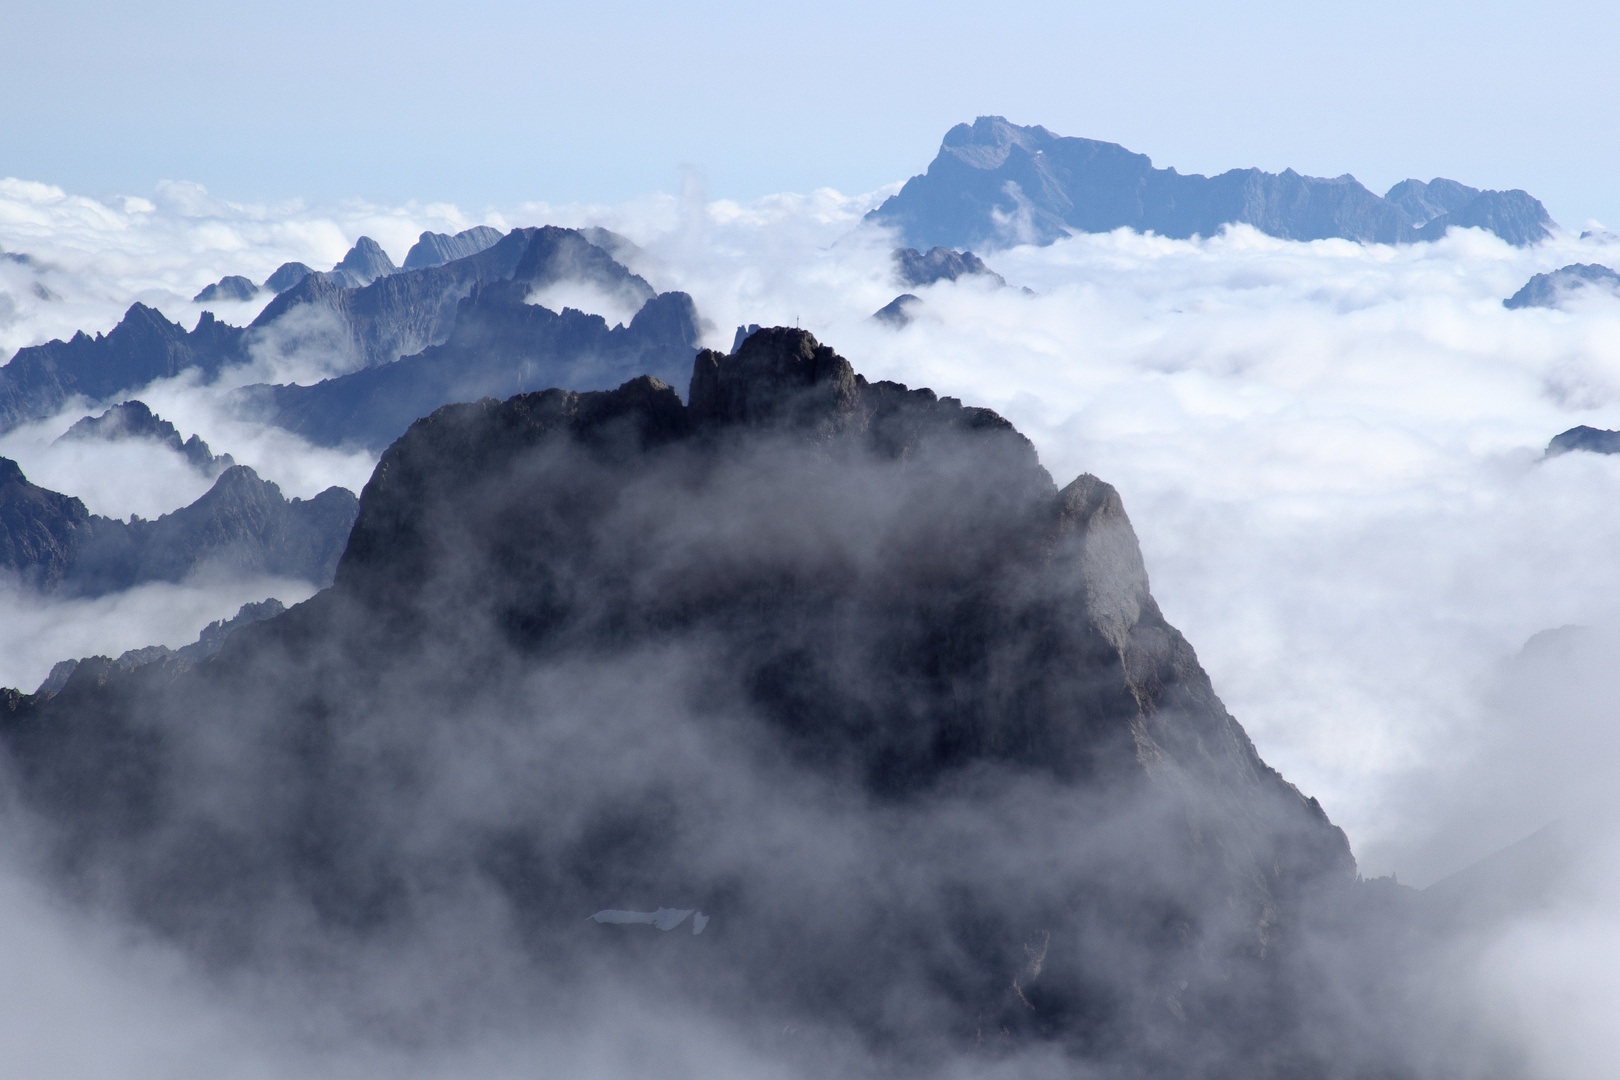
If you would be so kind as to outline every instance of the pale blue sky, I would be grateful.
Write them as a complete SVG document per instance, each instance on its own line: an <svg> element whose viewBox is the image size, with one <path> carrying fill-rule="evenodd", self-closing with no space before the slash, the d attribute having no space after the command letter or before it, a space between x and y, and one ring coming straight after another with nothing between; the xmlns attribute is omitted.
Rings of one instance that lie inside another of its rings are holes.
<svg viewBox="0 0 1620 1080"><path fill-rule="evenodd" d="M676 186L681 165L700 168L710 195L741 198L828 185L853 194L922 171L949 125L985 113L1123 144L1188 173L1253 165L1325 175L1351 172L1380 192L1402 177L1448 176L1481 187L1526 187L1566 226L1595 217L1620 228L1620 133L1613 74L1620 45L1620 5L1555 0L1539 3L1200 4L1155 0L1130 4L980 3L774 5L716 0L668 6L625 0L565 5L490 0L161 4L0 0L0 174L46 181L86 194L147 194L159 179L197 180L221 197L454 201L469 209L527 201L614 201Z"/></svg>

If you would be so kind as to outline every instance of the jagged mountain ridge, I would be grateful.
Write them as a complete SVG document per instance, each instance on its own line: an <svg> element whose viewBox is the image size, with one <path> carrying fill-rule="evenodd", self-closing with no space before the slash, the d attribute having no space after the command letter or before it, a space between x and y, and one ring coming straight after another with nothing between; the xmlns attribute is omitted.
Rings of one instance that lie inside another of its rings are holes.
<svg viewBox="0 0 1620 1080"><path fill-rule="evenodd" d="M234 465L234 459L228 454L215 456L207 443L196 433L184 439L172 423L158 416L142 401L131 399L111 407L97 417L86 416L75 422L57 441L117 441L127 439L143 439L164 445L182 456L198 470L211 477Z"/></svg>
<svg viewBox="0 0 1620 1080"><path fill-rule="evenodd" d="M39 590L66 596L100 596L149 581L177 582L204 568L292 577L323 585L330 581L358 509L356 497L349 490L333 486L309 500L285 500L277 485L263 480L246 465L225 468L208 492L188 506L150 521L136 517L127 522L90 514L79 499L32 485L14 461L0 457L0 570Z"/></svg>
<svg viewBox="0 0 1620 1080"><path fill-rule="evenodd" d="M585 281L638 307L656 294L646 281L628 271L578 231L546 227L514 230L487 250L443 265L388 274L361 288L348 287L334 274L307 273L273 299L247 328L228 326L205 311L191 332L144 304L133 304L113 331L20 349L0 371L0 431L55 414L76 396L98 403L135 391L154 381L197 368L210 381L225 367L248 362L255 348L291 352L310 348L359 369L384 364L449 339L459 301L480 281L515 280L537 289L559 281Z"/></svg>
<svg viewBox="0 0 1620 1080"><path fill-rule="evenodd" d="M850 1038L905 1073L1050 1047L1078 1068L1177 1077L1195 1060L1207 1076L1405 1076L1399 996L1337 1001L1356 981L1314 967L1304 928L1357 893L1348 845L1318 807L1266 767L1152 597L1133 532L1115 491L1087 475L1059 491L1024 438L995 413L892 383L870 383L807 333L777 327L749 334L736 354L696 357L688 401L650 377L599 393L552 391L446 407L415 424L378 462L332 588L277 618L237 631L217 658L176 678L101 670L75 676L50 700L20 699L0 731L28 803L57 825L61 871L183 941L236 965L288 952L287 927L309 927L296 955L346 959L373 940L394 957L443 919L492 940L415 968L430 1009L451 1008L497 973L461 983L455 958L499 947L531 958L523 979L618 978L766 1033L807 1028L816 1044ZM586 919L596 910L702 907L713 924L678 953Z"/></svg>
<svg viewBox="0 0 1620 1080"><path fill-rule="evenodd" d="M1000 117L983 117L950 129L927 173L910 178L900 192L867 215L867 220L898 229L907 244L924 249L937 245L953 248L1050 243L1071 231L1105 232L1124 227L1181 239L1214 235L1227 223L1247 223L1267 234L1293 240L1344 238L1382 244L1439 239L1451 225L1483 227L1520 246L1544 239L1551 221L1541 204L1523 191L1483 192L1446 180L1403 182L1382 199L1347 174L1336 178L1304 177L1290 169L1275 175L1256 169L1236 169L1211 177L1154 168L1149 158L1112 143L1054 135L1042 127L1020 127ZM1408 211L1443 211L1418 222Z"/></svg>
<svg viewBox="0 0 1620 1080"><path fill-rule="evenodd" d="M641 370L668 377L688 368L700 345L700 320L690 298L684 293L665 293L646 301L628 326L609 327L603 317L566 307L559 313L525 301L530 285L510 280L476 284L460 303L450 338L413 356L311 385L265 385L243 388L244 409L319 445L359 444L380 451L404 433L413 421L446 403L529 392L562 383L588 389L611 388Z"/></svg>

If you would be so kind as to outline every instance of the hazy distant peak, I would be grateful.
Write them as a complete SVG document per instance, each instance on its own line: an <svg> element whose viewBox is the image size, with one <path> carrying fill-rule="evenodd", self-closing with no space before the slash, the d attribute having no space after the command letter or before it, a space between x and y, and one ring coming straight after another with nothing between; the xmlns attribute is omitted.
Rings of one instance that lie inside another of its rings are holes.
<svg viewBox="0 0 1620 1080"><path fill-rule="evenodd" d="M1348 172L1330 178L1306 176L1290 168L1278 174L1248 167L1210 176L1154 167L1151 158L1110 142L1056 135L1041 126L1023 127L991 115L949 130L933 163L866 217L873 223L894 228L908 245L925 250L934 246L998 248L1022 244L1048 244L1073 232L1107 232L1122 227L1178 239L1215 236L1230 224L1247 224L1266 234L1288 240L1347 239L1372 243L1406 243L1439 239L1453 226L1482 228L1520 246L1546 239L1551 221L1541 203L1522 191L1483 192L1449 180L1404 181L1386 199L1367 189Z"/></svg>
<svg viewBox="0 0 1620 1080"><path fill-rule="evenodd" d="M1503 301L1503 306L1509 309L1519 309L1531 307L1558 308L1575 294L1593 289L1620 295L1620 273L1602 264L1569 264L1549 273L1536 274L1511 297Z"/></svg>
<svg viewBox="0 0 1620 1080"><path fill-rule="evenodd" d="M1452 180L1437 177L1427 183L1414 179L1404 180L1393 186L1383 197L1402 209L1415 225L1420 225L1453 211L1461 209L1481 194L1480 190Z"/></svg>
<svg viewBox="0 0 1620 1080"><path fill-rule="evenodd" d="M955 281L964 276L985 276L1004 286L1005 280L993 271L971 251L958 251L938 245L925 254L912 248L896 249L892 254L897 274L904 285L922 287L942 280Z"/></svg>
<svg viewBox="0 0 1620 1080"><path fill-rule="evenodd" d="M194 302L238 302L252 299L259 291L259 287L246 277L235 275L223 277L219 282L208 285L192 298Z"/></svg>
<svg viewBox="0 0 1620 1080"><path fill-rule="evenodd" d="M312 268L300 262L285 262L265 280L263 287L279 295L296 285L306 277L315 272Z"/></svg>
<svg viewBox="0 0 1620 1080"><path fill-rule="evenodd" d="M398 269L387 254L377 242L368 236L361 236L331 273L335 276L344 276L346 284L357 287L366 285L378 279L395 273Z"/></svg>

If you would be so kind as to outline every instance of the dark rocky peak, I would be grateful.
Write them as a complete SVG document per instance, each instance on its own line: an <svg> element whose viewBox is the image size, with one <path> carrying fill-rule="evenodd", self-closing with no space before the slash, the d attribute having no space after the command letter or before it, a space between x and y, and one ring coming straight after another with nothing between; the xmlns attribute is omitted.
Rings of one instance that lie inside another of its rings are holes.
<svg viewBox="0 0 1620 1080"><path fill-rule="evenodd" d="M276 269L266 280L263 287L279 295L315 272L312 268L300 262L286 262Z"/></svg>
<svg viewBox="0 0 1620 1080"><path fill-rule="evenodd" d="M492 227L479 225L453 235L424 231L405 257L401 268L407 270L437 266L478 253L492 246L505 235Z"/></svg>
<svg viewBox="0 0 1620 1080"><path fill-rule="evenodd" d="M937 245L925 254L911 248L895 249L893 256L897 276L903 284L913 287L923 287L942 280L955 281L964 276L985 276L1004 286L1005 280L986 266L983 260L970 251L958 251Z"/></svg>
<svg viewBox="0 0 1620 1080"><path fill-rule="evenodd" d="M1047 244L1072 232L1105 232L1122 227L1178 238L1215 235L1227 224L1248 224L1269 235L1296 240L1342 238L1381 243L1401 243L1438 238L1451 225L1485 227L1517 245L1545 238L1549 220L1538 202L1521 192L1475 192L1449 181L1396 185L1401 204L1374 194L1348 174L1332 178L1303 176L1291 169L1275 175L1258 169L1234 169L1213 177L1154 168L1149 158L1112 143L1058 136L1040 127L1019 127L997 116L951 128L925 174L910 178L900 192L866 216L873 223L896 229L912 247L1003 247L1020 243ZM1407 208L1416 208L1429 225L1420 235Z"/></svg>
<svg viewBox="0 0 1620 1080"><path fill-rule="evenodd" d="M250 300L256 296L260 290L249 278L233 275L224 277L218 282L208 285L192 298L194 302L238 302Z"/></svg>
<svg viewBox="0 0 1620 1080"><path fill-rule="evenodd" d="M216 457L207 444L196 433L184 440L173 424L154 414L146 404L138 400L130 400L107 409L100 417L86 416L73 424L57 441L144 439L159 442L185 457L189 463L207 475L214 476L235 464L229 454Z"/></svg>
<svg viewBox="0 0 1620 1080"><path fill-rule="evenodd" d="M691 421L699 427L786 425L811 429L820 434L830 434L856 422L862 394L853 367L829 347L821 346L808 331L777 327L760 330L748 337L737 352L726 356L707 349L695 359L689 393Z"/></svg>
<svg viewBox="0 0 1620 1080"><path fill-rule="evenodd" d="M1519 309L1532 307L1557 308L1576 295L1590 291L1594 293L1620 295L1620 275L1610 268L1600 264L1570 264L1548 273L1536 274L1511 297L1503 301L1503 306L1509 309Z"/></svg>
<svg viewBox="0 0 1620 1080"><path fill-rule="evenodd" d="M336 264L330 274L348 287L363 287L381 278L394 274L398 269L387 254L376 241L363 235L346 254L342 260Z"/></svg>
<svg viewBox="0 0 1620 1080"><path fill-rule="evenodd" d="M0 372L0 431L57 413L74 395L97 402L195 368L211 379L225 365L243 360L242 329L219 322L210 312L204 312L191 333L150 307L136 302L112 331L92 337L79 331L69 341L56 341L19 350Z"/></svg>
<svg viewBox="0 0 1620 1080"><path fill-rule="evenodd" d="M1551 457L1578 450L1604 454L1620 453L1620 432L1581 425L1558 434L1550 441L1544 453L1544 457Z"/></svg>
<svg viewBox="0 0 1620 1080"><path fill-rule="evenodd" d="M734 335L734 339L730 352L735 353L739 350L747 338L761 329L760 323L739 325Z"/></svg>
<svg viewBox="0 0 1620 1080"><path fill-rule="evenodd" d="M62 873L222 967L287 971L288 955L316 958L307 986L322 988L366 945L404 961L380 979L392 994L406 969L422 1016L463 998L482 972L444 969L446 939L473 957L503 956L501 995L523 1003L578 991L580 971L611 986L650 986L753 1034L809 1029L893 1075L945 1075L991 1062L1054 1062L1095 1076L1208 1077L1403 1076L1407 1005L1385 962L1408 939L1352 936L1355 871L1342 832L1261 760L1181 637L1156 608L1136 537L1116 491L1087 474L1058 489L1023 436L995 413L892 382L870 382L807 332L769 327L731 354L696 357L688 406L667 383L642 375L606 392L545 391L447 406L416 422L381 455L332 588L277 617L238 630L212 662L167 679L161 665L76 672L49 701L0 701L0 742L18 799L49 823ZM701 908L714 926L677 955L588 923L592 912Z"/></svg>

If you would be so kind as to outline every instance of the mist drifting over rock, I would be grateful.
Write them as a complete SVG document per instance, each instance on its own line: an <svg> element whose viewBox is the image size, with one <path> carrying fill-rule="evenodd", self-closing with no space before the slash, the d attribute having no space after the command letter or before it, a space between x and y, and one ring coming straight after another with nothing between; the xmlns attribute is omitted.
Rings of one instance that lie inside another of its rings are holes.
<svg viewBox="0 0 1620 1080"><path fill-rule="evenodd" d="M688 403L651 377L597 394L556 390L439 409L387 450L369 484L334 587L279 617L237 630L218 657L183 674L82 665L54 697L19 700L0 733L27 802L44 819L60 879L218 963L315 988L340 978L354 1007L429 1037L566 1012L567 999L606 988L634 1012L660 1000L728 1043L766 1053L791 1073L1066 1067L1103 1075L1407 1075L1420 1052L1399 976L1344 962L1368 902L1343 835L1315 805L1264 764L1150 594L1136 538L1114 489L1088 474L1059 489L1022 436L997 414L894 383L870 382L805 331L775 328L696 358ZM704 912L701 936L589 917L660 910Z"/></svg>

